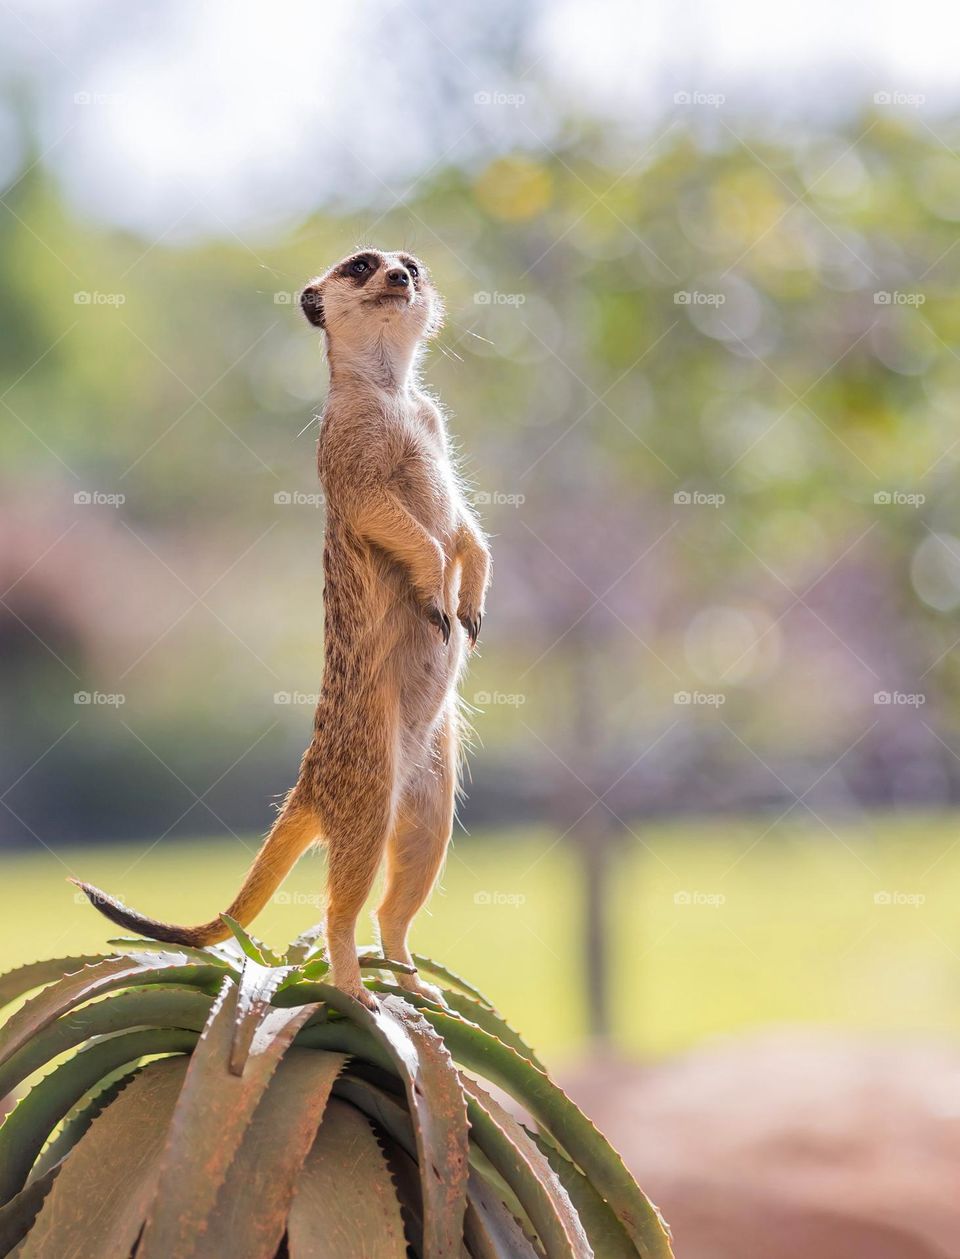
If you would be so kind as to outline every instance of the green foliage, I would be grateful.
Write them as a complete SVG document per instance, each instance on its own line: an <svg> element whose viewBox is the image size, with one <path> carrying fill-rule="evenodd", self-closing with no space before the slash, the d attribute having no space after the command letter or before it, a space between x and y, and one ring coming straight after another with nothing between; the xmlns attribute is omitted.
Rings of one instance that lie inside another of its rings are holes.
<svg viewBox="0 0 960 1259"><path fill-rule="evenodd" d="M445 1005L399 991L389 980L405 966L362 953L368 988L382 995L372 1011L324 982L327 967L312 929L279 958L232 922L233 940L208 950L187 950L140 940L114 941L117 953L36 963L0 977L0 1001L21 1002L0 1030L0 1092L31 1084L0 1127L0 1255L29 1259L71 1253L77 1238L100 1259L222 1258L337 1257L545 1259L670 1259L668 1230L612 1148L547 1075L531 1050L476 989L440 965L418 957L418 967L441 984ZM509 1095L527 1125L488 1092L488 1082Z"/></svg>

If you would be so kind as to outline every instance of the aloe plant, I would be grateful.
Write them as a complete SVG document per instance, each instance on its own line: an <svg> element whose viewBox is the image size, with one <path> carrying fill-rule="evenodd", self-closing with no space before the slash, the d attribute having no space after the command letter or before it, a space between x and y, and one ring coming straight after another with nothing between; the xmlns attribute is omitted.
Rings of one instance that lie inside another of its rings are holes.
<svg viewBox="0 0 960 1259"><path fill-rule="evenodd" d="M548 1076L535 1054L474 987L428 958L415 959L442 991L443 1006L393 986L402 965L367 952L360 955L366 985L381 996L374 1012L330 986L316 928L300 937L281 958L232 923L233 940L201 951L129 939L111 941L112 953L37 962L0 977L0 1005L20 1003L0 1029L0 1097L30 1085L0 1126L0 1254L26 1259L188 1259L303 1259L323 1256L338 1259L588 1259L667 1259L671 1254L668 1230L612 1148ZM489 1091L492 1084L515 1103L509 1109Z"/></svg>

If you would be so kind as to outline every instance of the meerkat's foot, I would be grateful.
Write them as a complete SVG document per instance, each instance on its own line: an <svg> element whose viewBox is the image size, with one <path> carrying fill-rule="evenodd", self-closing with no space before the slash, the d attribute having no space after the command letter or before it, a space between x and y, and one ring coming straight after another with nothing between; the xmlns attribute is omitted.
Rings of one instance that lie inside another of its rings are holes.
<svg viewBox="0 0 960 1259"><path fill-rule="evenodd" d="M468 635L471 648L475 647L481 630L483 619L483 612L469 604L461 603L456 616Z"/></svg>
<svg viewBox="0 0 960 1259"><path fill-rule="evenodd" d="M347 982L338 982L336 976L331 976L332 985L348 996L357 1001L366 1008L374 1011L378 1009L378 1001L376 995L364 986L358 979Z"/></svg>
<svg viewBox="0 0 960 1259"><path fill-rule="evenodd" d="M427 981L420 978L419 974L411 975L402 974L396 977L400 987L411 993L415 994L440 1006L444 1009L448 1008L446 1002L440 989Z"/></svg>
<svg viewBox="0 0 960 1259"><path fill-rule="evenodd" d="M438 629L443 640L444 646L448 644L451 631L451 625L449 617L436 601L432 601L426 605L425 614L428 621Z"/></svg>

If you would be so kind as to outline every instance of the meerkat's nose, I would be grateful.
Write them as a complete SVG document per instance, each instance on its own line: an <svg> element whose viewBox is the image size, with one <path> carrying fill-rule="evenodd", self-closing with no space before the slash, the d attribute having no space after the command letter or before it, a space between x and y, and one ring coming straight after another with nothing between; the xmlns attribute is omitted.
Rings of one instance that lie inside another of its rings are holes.
<svg viewBox="0 0 960 1259"><path fill-rule="evenodd" d="M387 282L390 286L401 287L408 287L410 282L408 272L403 268L394 268L387 272L386 278Z"/></svg>

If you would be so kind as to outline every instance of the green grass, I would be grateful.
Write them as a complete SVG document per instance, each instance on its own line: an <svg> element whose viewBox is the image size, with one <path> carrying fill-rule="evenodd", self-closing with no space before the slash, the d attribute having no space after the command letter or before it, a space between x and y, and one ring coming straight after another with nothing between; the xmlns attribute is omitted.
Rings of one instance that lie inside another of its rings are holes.
<svg viewBox="0 0 960 1259"><path fill-rule="evenodd" d="M883 818L830 827L757 818L722 823L689 822L645 828L627 841L617 866L609 915L615 978L614 1016L618 1043L627 1050L656 1054L683 1048L706 1037L776 1023L814 1022L875 1029L960 1032L960 818ZM415 925L414 945L461 971L489 993L508 1017L554 1060L575 1052L586 1035L579 951L581 911L575 853L545 832L528 831L458 839L441 888ZM229 840L61 850L4 858L0 960L4 969L35 957L99 949L112 931L62 879L73 873L100 884L137 907L174 921L200 921L227 904L256 845ZM307 856L253 930L277 946L320 917L323 857ZM893 904L876 903L881 893L890 893Z"/></svg>

